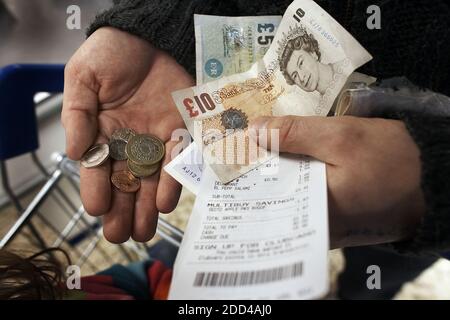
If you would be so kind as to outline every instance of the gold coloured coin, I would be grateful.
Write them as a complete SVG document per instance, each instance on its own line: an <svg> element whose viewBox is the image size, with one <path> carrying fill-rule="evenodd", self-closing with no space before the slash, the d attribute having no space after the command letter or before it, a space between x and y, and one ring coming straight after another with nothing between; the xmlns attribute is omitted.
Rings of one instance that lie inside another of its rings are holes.
<svg viewBox="0 0 450 320"><path fill-rule="evenodd" d="M136 164L128 159L127 164L128 168L130 171L135 177L142 178L150 176L154 174L158 171L160 167L160 163L158 163L148 166L141 166Z"/></svg>
<svg viewBox="0 0 450 320"><path fill-rule="evenodd" d="M129 159L133 162L138 165L148 166L157 163L164 157L165 151L165 147L163 142L158 138L152 135L146 134L135 135L135 136L131 138L126 147L126 153Z"/></svg>

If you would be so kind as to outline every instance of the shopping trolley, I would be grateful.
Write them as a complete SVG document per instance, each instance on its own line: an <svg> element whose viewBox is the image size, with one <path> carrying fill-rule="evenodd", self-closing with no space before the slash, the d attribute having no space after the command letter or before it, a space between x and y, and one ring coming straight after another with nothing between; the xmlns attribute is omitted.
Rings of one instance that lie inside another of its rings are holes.
<svg viewBox="0 0 450 320"><path fill-rule="evenodd" d="M26 65L11 65L0 69L0 165L3 189L14 206L19 217L0 241L0 249L4 248L12 243L15 238L26 228L30 231L32 242L42 249L65 246L74 250L79 256L75 264L81 267L85 264L90 264L91 269L98 271L97 265L90 263L89 258L96 249L111 264L118 261L113 261L108 253L97 246L103 235L101 219L87 216L82 205L77 206L61 185L62 180L67 181L69 186L79 194L79 163L68 159L63 153L56 153L49 155L54 165L54 169L49 173L36 154L39 145L36 109L40 107L34 103L34 95L39 92L59 93L63 91L64 65ZM39 169L45 180L43 185L28 205L23 207L18 196L13 191L10 184L6 160L25 154L30 154L33 164ZM124 245L113 245L126 261L149 258L147 245L128 240ZM66 216L67 222L63 228L57 228L40 210L41 206L51 197ZM160 217L156 234L172 245L179 246L183 236L183 232ZM56 236L52 243L47 243L39 230L34 223L37 218ZM81 230L76 236L72 236L75 229ZM78 247L81 242L85 244L82 250ZM55 102L61 104L61 98Z"/></svg>

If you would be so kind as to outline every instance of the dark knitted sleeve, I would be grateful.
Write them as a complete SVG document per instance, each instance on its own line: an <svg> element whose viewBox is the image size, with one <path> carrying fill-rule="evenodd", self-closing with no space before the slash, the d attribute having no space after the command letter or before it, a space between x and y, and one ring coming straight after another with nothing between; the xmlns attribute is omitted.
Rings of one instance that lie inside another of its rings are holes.
<svg viewBox="0 0 450 320"><path fill-rule="evenodd" d="M380 79L398 76L405 76L415 84L450 96L450 40L450 5L448 0L419 0L397 1L371 0L353 0L351 5L346 8L346 17L343 22L343 26L372 54L373 60L361 67L360 71ZM367 7L373 4L379 5L381 12L381 29L367 30ZM337 2L348 2L346 1L333 1Z"/></svg>
<svg viewBox="0 0 450 320"><path fill-rule="evenodd" d="M415 235L411 240L395 244L393 248L406 253L441 252L450 251L450 117L429 117L422 115L404 114L399 116L405 123L411 135L416 142L421 152L422 172L422 187L427 207L427 211L418 230Z"/></svg>
<svg viewBox="0 0 450 320"><path fill-rule="evenodd" d="M166 51L170 54L193 75L195 74L195 42L193 17L194 13L200 14L223 15L238 15L238 11L235 0L222 1L212 0L116 0L112 8L99 14L88 29L87 34L89 36L100 27L110 26L131 33L151 42L155 46Z"/></svg>
<svg viewBox="0 0 450 320"><path fill-rule="evenodd" d="M147 40L157 47L166 51L174 57L191 75L195 75L195 40L193 14L204 14L226 16L282 15L292 0L260 0L252 2L245 0L116 0L112 8L98 15L92 24L88 29L87 33L88 37L99 28L109 26L131 33ZM344 5L329 5L340 1L319 0L318 3L327 10L331 10L339 18Z"/></svg>
<svg viewBox="0 0 450 320"><path fill-rule="evenodd" d="M261 15L267 14L274 15L283 13L292 0L260 0L252 3L240 0L229 0L225 1L217 0L116 0L112 8L98 15L87 31L88 36L101 27L110 26L135 35L147 40L157 47L170 53L191 75L195 75L195 42L193 14L201 14L228 16Z"/></svg>

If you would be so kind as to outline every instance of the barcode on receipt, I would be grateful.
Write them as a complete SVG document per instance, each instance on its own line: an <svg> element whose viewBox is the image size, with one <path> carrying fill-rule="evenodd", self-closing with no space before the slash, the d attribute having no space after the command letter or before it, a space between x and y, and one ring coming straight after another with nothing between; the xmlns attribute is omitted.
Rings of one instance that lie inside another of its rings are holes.
<svg viewBox="0 0 450 320"><path fill-rule="evenodd" d="M279 281L290 278L301 276L303 272L303 262L299 262L294 264L268 269L239 272L198 272L195 277L194 282L194 286L199 287L222 287L227 286L232 287L252 285Z"/></svg>

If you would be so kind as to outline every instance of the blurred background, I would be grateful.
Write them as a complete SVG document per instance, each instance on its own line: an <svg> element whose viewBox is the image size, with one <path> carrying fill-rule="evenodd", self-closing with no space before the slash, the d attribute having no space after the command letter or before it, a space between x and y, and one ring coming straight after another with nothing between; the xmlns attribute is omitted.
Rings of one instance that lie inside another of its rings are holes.
<svg viewBox="0 0 450 320"><path fill-rule="evenodd" d="M131 241L121 246L109 244L102 236L101 220L88 216L82 209L78 191L78 164L71 162L62 155L65 149L65 136L60 120L62 101L62 93L35 92L29 100L22 100L23 95L28 95L32 89L26 86L39 82L46 86L53 82L60 82L57 86L63 86L62 76L64 65L85 39L85 31L97 13L111 6L112 0L81 0L77 1L57 0L0 0L0 68L5 76L8 65L27 64L12 70L13 76L0 77L0 119L9 125L11 130L3 130L0 139L1 181L0 188L0 238L4 240L0 247L20 253L33 253L47 247L60 246L70 254L72 262L82 267L82 274L87 275L103 270L116 263L126 264L132 261L148 259L147 245L137 244ZM80 9L81 25L79 29L68 29L66 22L70 15L67 11L70 5L77 5ZM29 63L43 69L50 65L56 67L49 77L37 75L28 67ZM31 104L35 115L31 120L27 111ZM30 121L36 122L37 132L29 129ZM59 169L63 169L58 179L52 179ZM37 149L32 141L37 138L39 145ZM23 78L13 75L27 73Z"/></svg>
<svg viewBox="0 0 450 320"><path fill-rule="evenodd" d="M54 64L65 64L85 39L85 30L97 12L110 6L111 0L85 0L79 1L55 0L0 0L0 66L3 67L7 65L19 63ZM50 159L48 155L57 150L63 151L65 138L63 130L59 122L60 105L54 104L45 108L37 108L39 125L39 136L41 144L38 153L46 167L50 166ZM19 193L31 186L39 179L38 170L29 166L28 156L24 155L8 163L8 169L11 174L11 183L14 189ZM81 30L70 30L66 27L67 7L76 3L81 9ZM0 185L0 206L7 201L4 191ZM47 95L41 94L37 96L37 101L42 101Z"/></svg>
<svg viewBox="0 0 450 320"><path fill-rule="evenodd" d="M131 241L121 246L110 244L103 239L100 220L89 217L83 210L78 194L77 165L64 157L65 143L64 131L60 123L62 95L37 91L32 97L39 144L37 149L32 147L18 155L0 157L2 182L0 186L0 237L3 241L2 245L9 250L33 252L43 247L58 245L69 251L73 262L82 266L83 275L88 275L106 268L115 263L124 263L148 258L148 248L155 240L147 244L136 244ZM13 64L65 64L85 39L85 31L97 12L107 8L111 5L111 0L0 0L0 69ZM440 260L415 280L405 285L401 292L397 295L397 299L450 299L450 261ZM162 226L157 239L164 239L176 247L181 239L178 230L184 229L194 201L194 196L184 189L176 211L164 217L168 224ZM339 250L330 251L330 271L333 291L336 290L336 277L346 264ZM65 24L68 17L67 8L71 5L78 5L81 10L81 30L69 30ZM11 103L6 104L1 100L8 96L8 91L0 96L0 117L9 117L11 113L7 109L13 106L18 113L24 105ZM8 143L1 144L2 141L14 142L15 136L4 133L0 137L0 148ZM21 128L22 123L16 119L9 124L14 128ZM28 90L18 84L14 91ZM0 89L4 80L0 76Z"/></svg>

